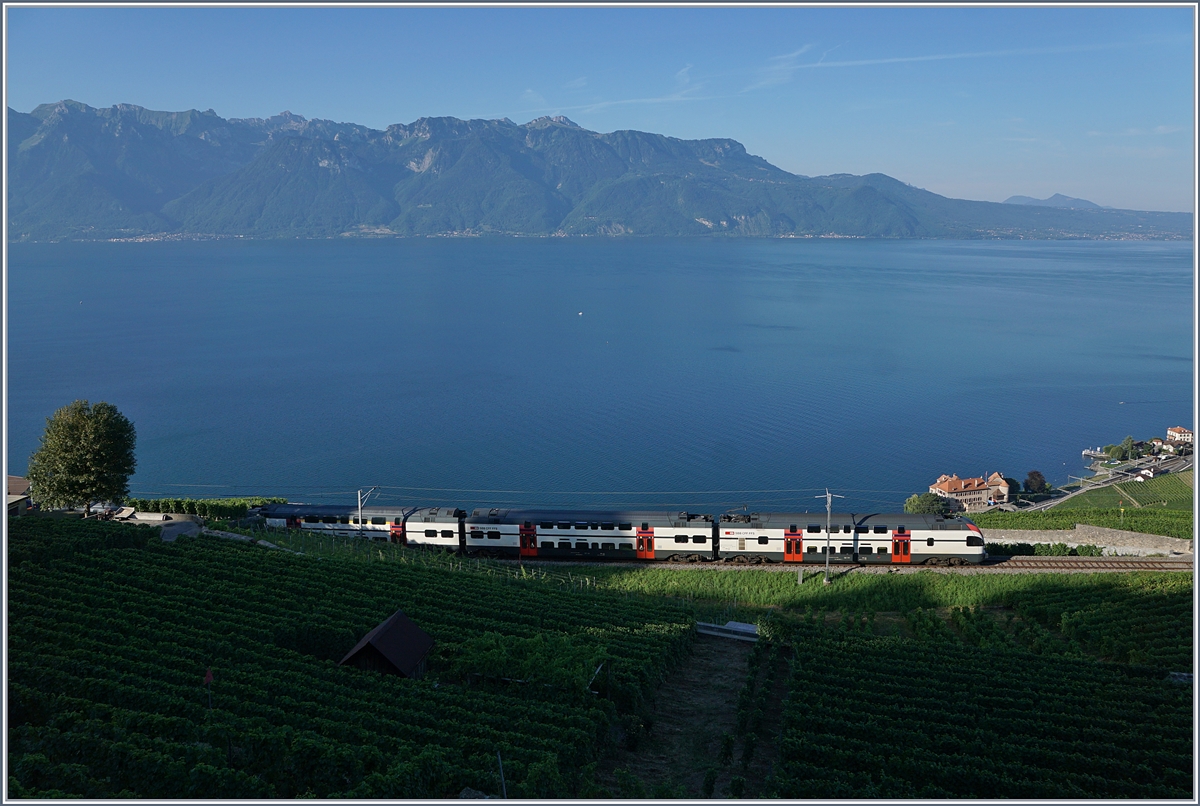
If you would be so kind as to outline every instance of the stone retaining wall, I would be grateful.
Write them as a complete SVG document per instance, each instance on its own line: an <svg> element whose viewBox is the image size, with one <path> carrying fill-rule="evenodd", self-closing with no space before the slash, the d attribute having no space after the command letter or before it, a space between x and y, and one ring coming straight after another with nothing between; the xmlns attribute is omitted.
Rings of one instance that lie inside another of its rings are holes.
<svg viewBox="0 0 1200 806"><path fill-rule="evenodd" d="M983 529L985 541L997 543L1021 543L1038 544L1064 543L1069 546L1088 545L1106 546L1106 554L1193 554L1193 541L1163 536L1145 534L1082 524L1077 524L1073 530L1045 530Z"/></svg>

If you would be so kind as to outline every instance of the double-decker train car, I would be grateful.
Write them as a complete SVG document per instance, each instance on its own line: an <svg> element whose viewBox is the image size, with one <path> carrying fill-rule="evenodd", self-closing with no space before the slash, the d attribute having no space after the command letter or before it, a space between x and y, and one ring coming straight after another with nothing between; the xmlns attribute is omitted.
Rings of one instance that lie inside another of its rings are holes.
<svg viewBox="0 0 1200 806"><path fill-rule="evenodd" d="M453 507L363 507L361 524L358 507L292 504L272 504L261 508L268 525L426 546L482 556L606 560L618 559L684 562L890 564L978 564L985 558L983 534L967 518L904 514L833 514L827 518L817 513L736 513L717 516L661 510L558 510L479 508L469 511Z"/></svg>

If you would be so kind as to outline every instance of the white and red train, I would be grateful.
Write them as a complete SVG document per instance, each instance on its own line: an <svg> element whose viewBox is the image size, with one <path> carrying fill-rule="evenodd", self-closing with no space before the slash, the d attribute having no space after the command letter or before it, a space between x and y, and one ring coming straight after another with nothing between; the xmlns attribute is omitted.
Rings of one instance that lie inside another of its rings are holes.
<svg viewBox="0 0 1200 806"><path fill-rule="evenodd" d="M484 556L584 560L661 560L677 562L816 563L830 563L873 564L979 564L985 557L983 534L976 525L964 517L904 514L832 514L827 535L825 513L742 513L717 516L670 511L490 509L480 508L469 511L452 507L419 507L413 508L363 507L360 525L358 507L271 503L260 510L269 526L303 529L319 533L366 537Z"/></svg>

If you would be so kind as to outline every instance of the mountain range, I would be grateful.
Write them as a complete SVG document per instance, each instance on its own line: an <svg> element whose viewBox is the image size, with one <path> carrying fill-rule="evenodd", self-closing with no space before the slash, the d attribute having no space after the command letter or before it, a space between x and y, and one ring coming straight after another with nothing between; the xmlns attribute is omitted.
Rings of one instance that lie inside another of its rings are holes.
<svg viewBox="0 0 1200 806"><path fill-rule="evenodd" d="M639 131L591 132L560 116L542 117L519 126L509 120L462 120L441 116L377 129L284 113L268 118L225 119L209 111L160 112L126 104L101 109L66 100L23 113L7 109L9 240L140 239L228 236L285 237L480 235L603 235L945 238L1191 238L1191 214L966 201L947 198L880 174L806 177L783 171L729 139L685 140Z"/></svg>
<svg viewBox="0 0 1200 806"><path fill-rule="evenodd" d="M1016 204L1064 208L1087 209L1097 209L1101 206L1087 200L1071 197L1057 193L1046 199L1042 200L1027 196L1016 195L1005 200L1004 204Z"/></svg>

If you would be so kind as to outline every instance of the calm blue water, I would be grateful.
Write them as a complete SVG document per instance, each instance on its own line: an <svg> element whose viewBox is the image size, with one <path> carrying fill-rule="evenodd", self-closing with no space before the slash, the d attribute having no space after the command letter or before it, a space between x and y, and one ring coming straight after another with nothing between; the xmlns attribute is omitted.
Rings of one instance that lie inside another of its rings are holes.
<svg viewBox="0 0 1200 806"><path fill-rule="evenodd" d="M380 484L387 503L664 506L709 511L731 507L821 509L826 485L857 511L893 508L944 473L1024 475L1037 468L1054 484L1081 473L1083 447L1163 434L1172 425L1192 426L1192 252L1188 243L707 240L416 239L412 240L11 245L8 250L8 472L22 474L49 414L75 398L113 402L135 423L139 436L133 492L140 495L282 494L295 500L353 502L357 488Z"/></svg>

